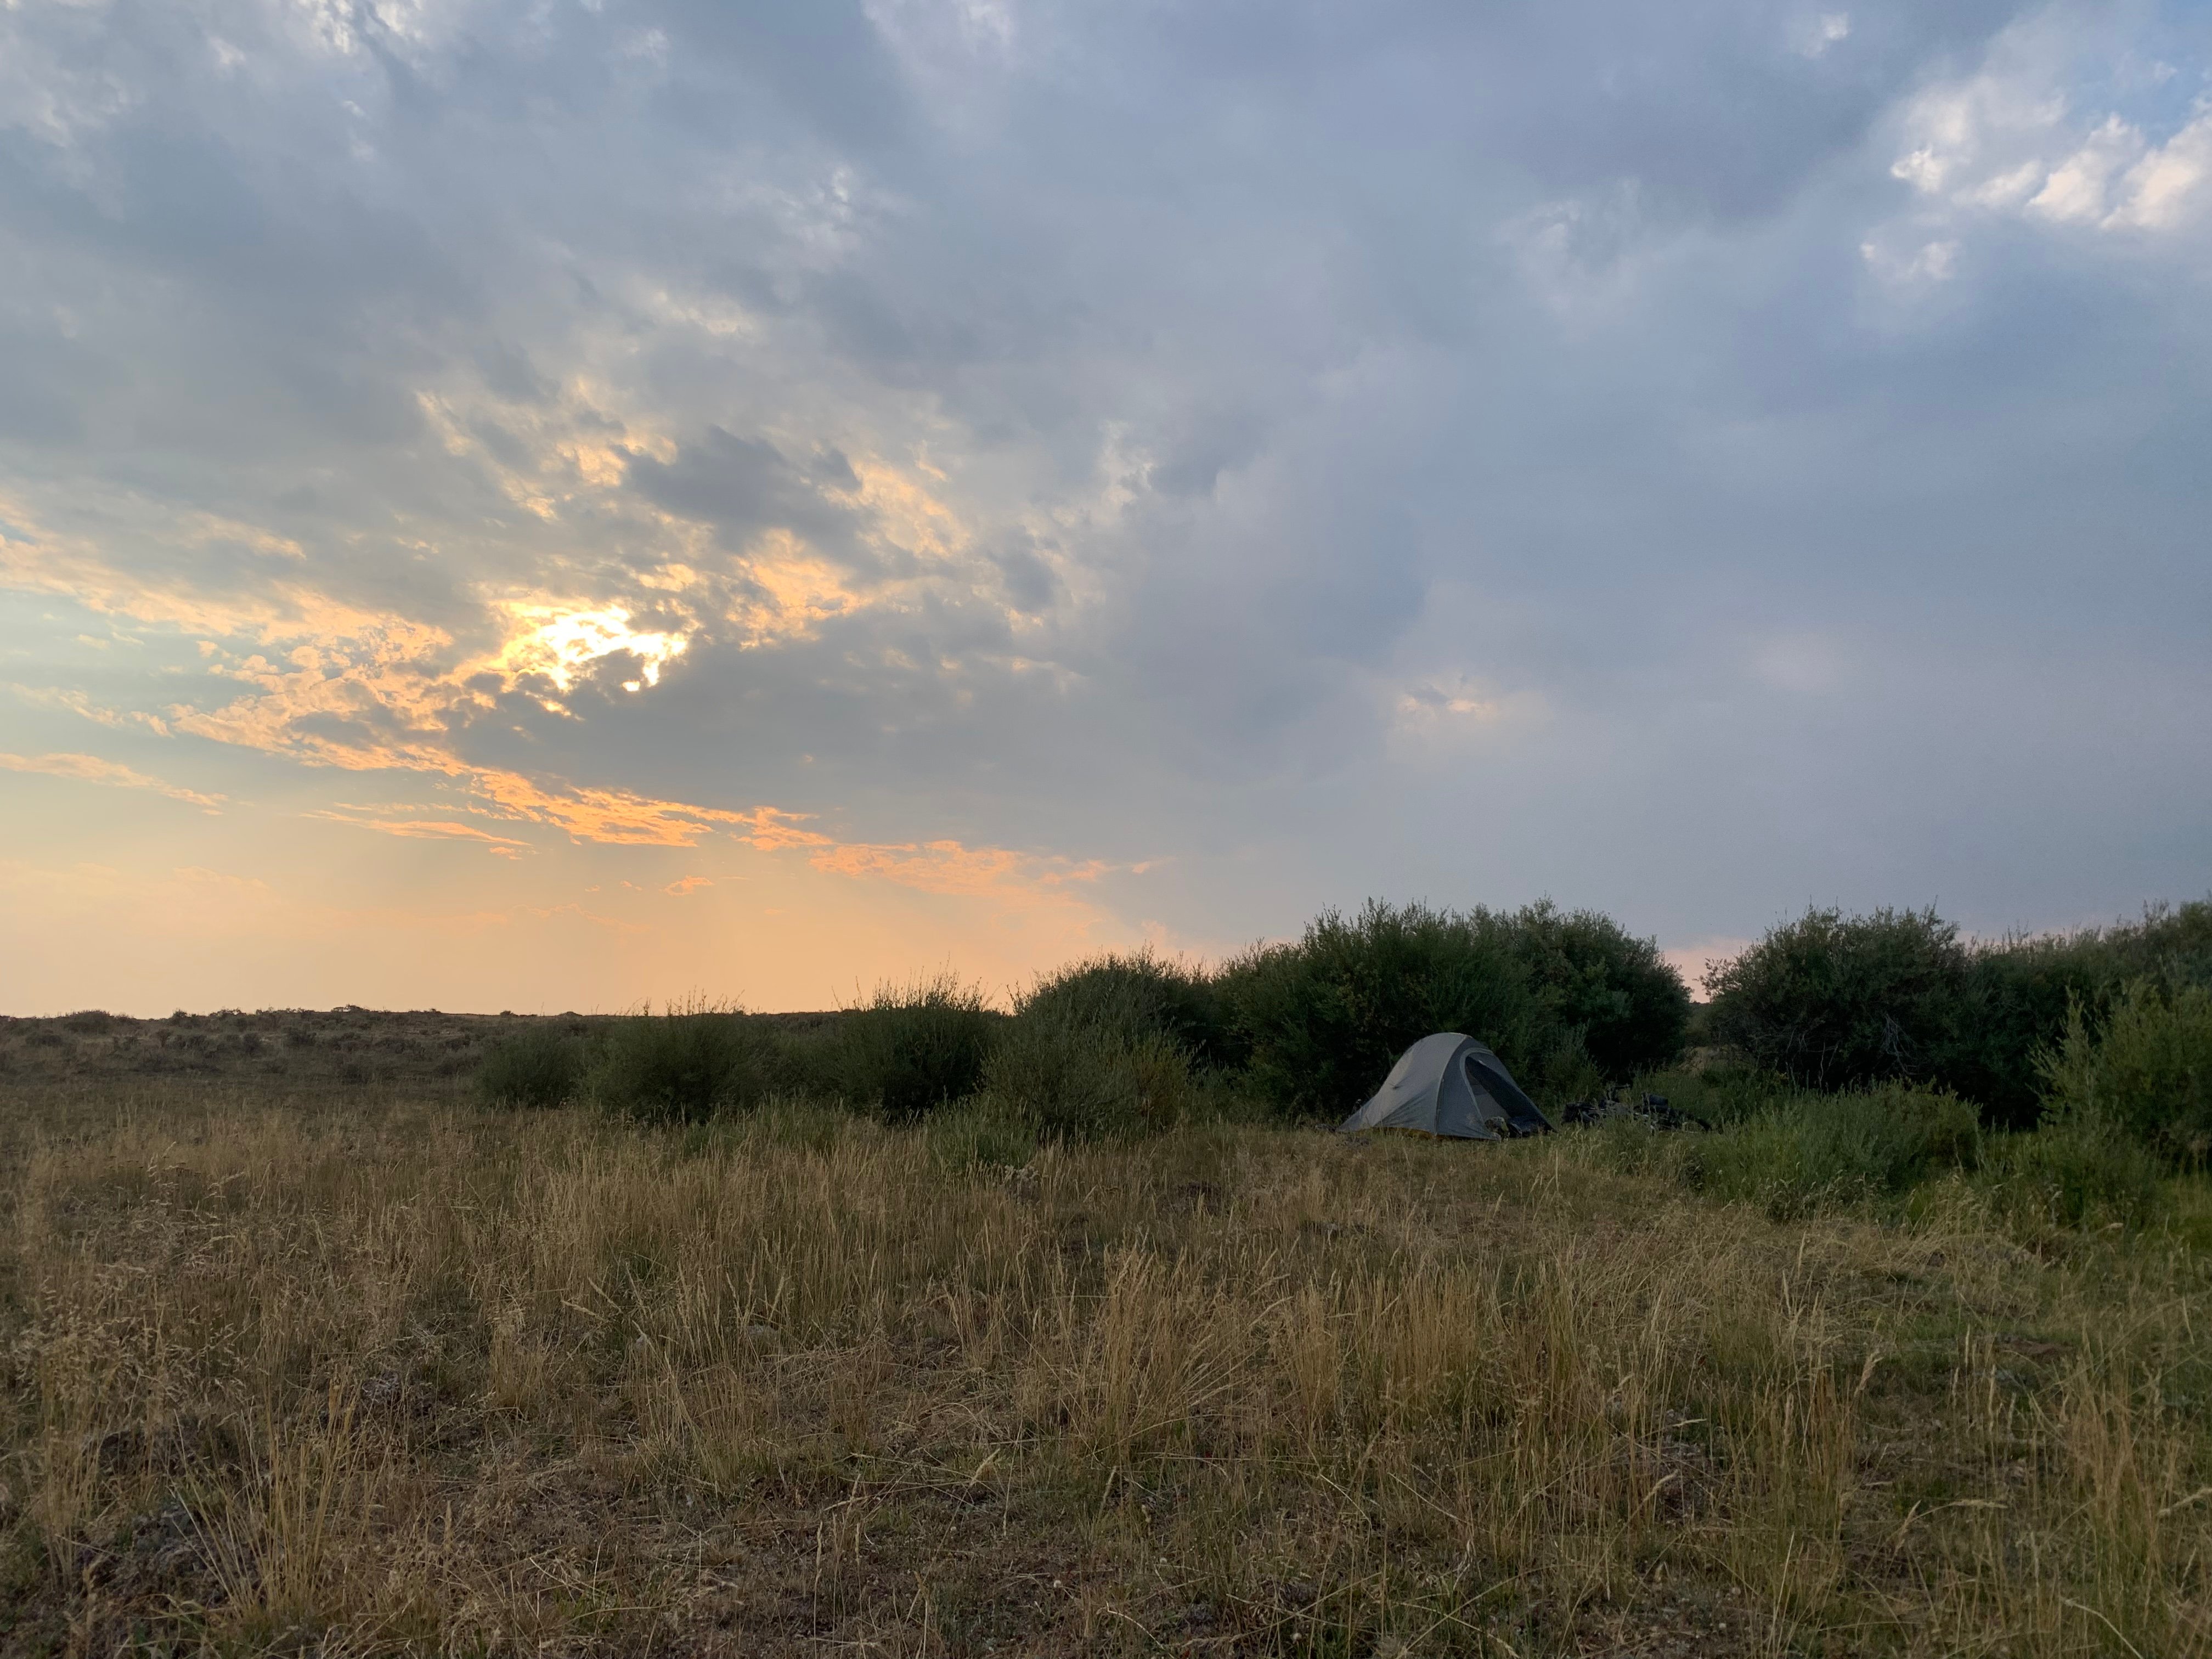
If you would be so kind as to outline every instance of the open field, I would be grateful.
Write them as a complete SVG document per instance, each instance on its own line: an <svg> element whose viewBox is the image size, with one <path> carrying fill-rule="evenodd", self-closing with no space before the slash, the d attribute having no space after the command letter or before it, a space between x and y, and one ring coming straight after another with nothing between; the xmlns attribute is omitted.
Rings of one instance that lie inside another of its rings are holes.
<svg viewBox="0 0 2212 1659"><path fill-rule="evenodd" d="M94 1011L47 1018L0 1018L0 1091L40 1091L96 1085L135 1087L160 1079L200 1085L218 1083L291 1099L313 1095L349 1096L367 1088L428 1097L466 1084L489 1048L514 1032L552 1022L581 1030L602 1030L611 1022L605 1015L516 1016L347 1009L231 1011L141 1019ZM834 1014L755 1016L785 1030L806 1031L834 1019Z"/></svg>
<svg viewBox="0 0 2212 1659"><path fill-rule="evenodd" d="M2173 1230L2008 1235L1937 1190L1911 1226L1841 1214L1784 1223L1602 1167L1589 1133L1493 1146L1346 1143L1313 1131L1196 1126L1140 1141L1042 1149L1018 1169L976 1163L956 1121L904 1129L797 1106L692 1128L646 1129L578 1111L490 1114L437 1082L287 1089L245 1058L204 1078L12 1072L7 1092L0 1649L9 1652L489 1652L2180 1655L2212 1649L2212 1358L2205 1255Z"/></svg>

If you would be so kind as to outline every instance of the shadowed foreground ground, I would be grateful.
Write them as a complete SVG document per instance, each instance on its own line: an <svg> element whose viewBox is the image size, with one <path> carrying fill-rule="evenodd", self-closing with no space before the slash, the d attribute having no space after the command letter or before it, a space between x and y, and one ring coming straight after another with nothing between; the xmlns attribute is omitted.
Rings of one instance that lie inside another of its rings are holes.
<svg viewBox="0 0 2212 1659"><path fill-rule="evenodd" d="M2212 1394L2203 1256L2166 1235L2012 1237L1957 1213L1909 1229L1846 1218L1779 1224L1596 1168L1582 1135L1486 1148L1224 1127L978 1167L955 1137L798 1109L693 1132L634 1130L566 1113L506 1115L358 1091L283 1102L261 1084L114 1080L17 1091L7 1106L0 1650L722 1653L2183 1654L2212 1645Z"/></svg>

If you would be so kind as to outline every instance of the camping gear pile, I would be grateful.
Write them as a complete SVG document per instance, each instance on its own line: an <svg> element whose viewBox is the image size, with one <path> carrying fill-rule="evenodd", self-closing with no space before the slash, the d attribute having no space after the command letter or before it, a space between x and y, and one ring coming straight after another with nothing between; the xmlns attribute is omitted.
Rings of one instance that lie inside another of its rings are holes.
<svg viewBox="0 0 2212 1659"><path fill-rule="evenodd" d="M1657 1130L1700 1129L1705 1125L1670 1105L1666 1096L1647 1092L1633 1102L1618 1098L1609 1093L1593 1101L1576 1101L1561 1109L1562 1121L1571 1125L1592 1125L1613 1119L1633 1119Z"/></svg>

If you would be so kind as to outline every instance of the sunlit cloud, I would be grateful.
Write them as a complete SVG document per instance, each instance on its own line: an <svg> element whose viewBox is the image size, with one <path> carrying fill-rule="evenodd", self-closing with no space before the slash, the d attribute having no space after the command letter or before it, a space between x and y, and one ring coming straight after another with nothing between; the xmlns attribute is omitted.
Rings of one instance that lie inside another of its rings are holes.
<svg viewBox="0 0 2212 1659"><path fill-rule="evenodd" d="M1027 901L1059 900L1068 884L1092 883L1117 866L1097 860L1042 860L1004 848L969 847L947 839L924 844L830 843L810 854L809 861L816 869L857 878L878 878L927 891Z"/></svg>
<svg viewBox="0 0 2212 1659"><path fill-rule="evenodd" d="M147 790L216 812L226 798L177 786L90 754L70 752L32 756L0 752L0 768L21 773L38 774L106 786Z"/></svg>
<svg viewBox="0 0 2212 1659"><path fill-rule="evenodd" d="M541 676L562 695L571 691L579 678L601 659L616 654L628 655L638 664L637 678L623 683L629 692L658 684L663 665L683 653L690 641L684 634L633 629L629 609L617 604L594 609L574 609L556 605L511 604L503 607L509 617L527 625L526 631L507 641L490 663L510 684L526 676Z"/></svg>
<svg viewBox="0 0 2212 1659"><path fill-rule="evenodd" d="M1923 204L1914 222L1870 239L1863 247L1869 264L1893 279L1948 276L1959 244L1955 234L1929 235L1931 227L1951 232L1990 219L2014 218L2048 227L2156 236L2212 219L2212 99L2199 97L2181 122L2160 135L2155 121L2141 112L2085 100L2077 87L2076 46L2055 14L2043 14L2004 33L1980 66L1966 75L1937 81L1917 93L1904 107L1892 176L1911 185ZM2154 75L2135 90L2146 104L2164 104L2157 90L2170 76ZM1922 247L1917 257L1899 248L1905 241Z"/></svg>
<svg viewBox="0 0 2212 1659"><path fill-rule="evenodd" d="M311 811L307 817L354 825L380 833L408 839L465 841L477 843L495 855L511 860L532 850L527 842L496 834L471 824L448 820L377 817L356 811L336 808Z"/></svg>
<svg viewBox="0 0 2212 1659"><path fill-rule="evenodd" d="M732 595L726 619L737 628L738 642L749 649L808 636L829 618L851 614L866 602L843 571L787 531L773 529L762 536L743 559L744 585Z"/></svg>

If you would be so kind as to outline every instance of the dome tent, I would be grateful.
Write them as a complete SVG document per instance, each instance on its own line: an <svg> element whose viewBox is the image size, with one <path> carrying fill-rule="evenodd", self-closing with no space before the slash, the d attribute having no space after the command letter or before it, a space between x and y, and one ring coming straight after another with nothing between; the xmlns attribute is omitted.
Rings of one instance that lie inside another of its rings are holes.
<svg viewBox="0 0 2212 1659"><path fill-rule="evenodd" d="M1406 1128L1440 1136L1488 1139L1546 1132L1553 1127L1512 1078L1495 1053L1465 1034L1447 1031L1425 1037L1409 1048L1395 1064L1378 1091L1340 1126L1340 1133L1380 1128Z"/></svg>

